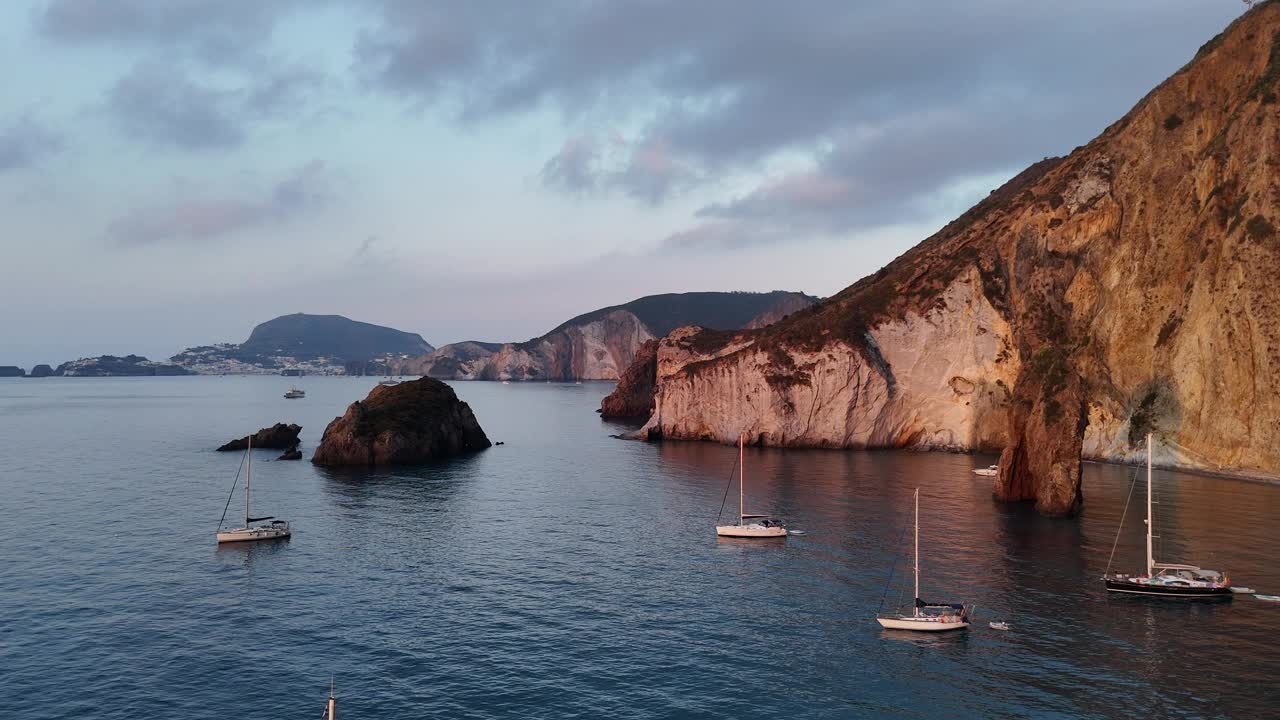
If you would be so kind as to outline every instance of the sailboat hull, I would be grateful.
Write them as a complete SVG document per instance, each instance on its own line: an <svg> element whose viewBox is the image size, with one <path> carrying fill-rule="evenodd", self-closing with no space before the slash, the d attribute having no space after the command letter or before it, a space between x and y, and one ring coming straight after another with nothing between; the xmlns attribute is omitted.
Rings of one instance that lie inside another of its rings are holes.
<svg viewBox="0 0 1280 720"><path fill-rule="evenodd" d="M772 526L767 527L756 523L748 525L739 525L717 526L716 531L718 536L724 537L747 538L778 538L787 536L787 531L784 527Z"/></svg>
<svg viewBox="0 0 1280 720"><path fill-rule="evenodd" d="M290 537L290 530L286 528L258 527L256 528L242 528L217 533L216 537L219 544L226 543L259 541L284 539Z"/></svg>
<svg viewBox="0 0 1280 720"><path fill-rule="evenodd" d="M917 617L905 616L897 617L876 617L879 624L886 629L915 631L922 632L944 632L965 629L969 627L969 623L960 619L956 616L923 616Z"/></svg>
<svg viewBox="0 0 1280 720"><path fill-rule="evenodd" d="M1106 578L1105 583L1107 592L1123 593L1156 597L1177 598L1185 599L1192 598L1223 598L1230 599L1233 594L1229 586L1219 586L1215 587L1205 586L1165 585L1143 583L1131 580Z"/></svg>

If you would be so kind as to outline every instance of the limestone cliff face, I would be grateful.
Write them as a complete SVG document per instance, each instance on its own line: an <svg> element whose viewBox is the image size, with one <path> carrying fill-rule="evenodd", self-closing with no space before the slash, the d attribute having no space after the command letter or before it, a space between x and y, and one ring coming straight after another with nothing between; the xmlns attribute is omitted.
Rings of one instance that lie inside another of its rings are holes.
<svg viewBox="0 0 1280 720"><path fill-rule="evenodd" d="M655 407L643 435L731 441L741 430L756 442L776 445L977 449L1003 448L997 497L1034 501L1043 513L1067 513L1080 506L1080 459L1137 460L1144 432L1155 431L1160 464L1273 477L1280 471L1280 287L1273 279L1280 264L1277 206L1280 195L1280 4L1268 1L1249 12L1103 134L1065 158L1038 162L951 224L876 273L818 305L759 331L693 341L672 336L660 342Z"/></svg>
<svg viewBox="0 0 1280 720"><path fill-rule="evenodd" d="M771 293L691 293L651 296L620 306L605 308L571 319L545 335L522 343L490 344L472 342L447 345L426 355L400 364L400 372L450 379L538 381L619 380L643 345L686 321L714 327L733 328L762 325L812 303L817 299L799 293L775 292Z"/></svg>

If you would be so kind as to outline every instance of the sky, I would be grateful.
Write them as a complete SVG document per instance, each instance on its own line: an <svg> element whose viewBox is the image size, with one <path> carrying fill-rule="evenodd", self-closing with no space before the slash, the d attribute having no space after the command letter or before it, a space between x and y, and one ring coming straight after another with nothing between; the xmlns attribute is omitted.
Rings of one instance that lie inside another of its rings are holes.
<svg viewBox="0 0 1280 720"><path fill-rule="evenodd" d="M559 1L301 0L10 0L0 6L0 363L29 366L109 353L165 358L190 345L244 341L255 324L288 312L331 313L419 333L435 346L459 340L518 341L537 336L576 314L654 293L702 290L796 290L828 296L894 259L1035 160L1068 153L1115 121L1245 8L1238 0L1081 0L1071 3L982 0L747 2L728 0Z"/></svg>

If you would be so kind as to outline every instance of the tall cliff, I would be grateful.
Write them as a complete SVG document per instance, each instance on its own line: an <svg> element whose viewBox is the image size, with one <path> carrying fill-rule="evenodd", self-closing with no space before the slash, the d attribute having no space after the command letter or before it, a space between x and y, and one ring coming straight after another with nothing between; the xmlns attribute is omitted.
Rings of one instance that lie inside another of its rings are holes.
<svg viewBox="0 0 1280 720"><path fill-rule="evenodd" d="M480 380L618 380L644 344L682 325L693 324L726 329L761 326L794 310L812 305L817 299L800 293L777 291L768 293L697 292L648 296L622 305L607 307L572 318L544 335L522 343L497 344L470 342L446 345L433 352L401 363L397 369L404 374L428 375L436 378Z"/></svg>
<svg viewBox="0 0 1280 720"><path fill-rule="evenodd" d="M1045 160L1027 169L949 225L882 269L831 298L762 330L725 334L681 329L659 342L653 412L642 436L732 441L742 431L759 444L820 447L1003 450L994 494L1007 500L1034 500L1042 513L1065 514L1079 507L1081 459L1137 460L1143 434L1152 429L1162 438L1157 463L1274 478L1280 470L1280 287L1273 280L1280 261L1277 209L1280 124L1280 3L1259 4L1199 50L1194 59L1094 140L1062 159Z"/></svg>

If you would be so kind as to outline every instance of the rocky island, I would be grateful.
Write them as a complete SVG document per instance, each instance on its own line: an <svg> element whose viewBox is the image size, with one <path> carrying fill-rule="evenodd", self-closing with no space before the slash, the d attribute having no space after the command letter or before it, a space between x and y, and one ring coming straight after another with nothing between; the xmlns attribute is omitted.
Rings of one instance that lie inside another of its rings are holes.
<svg viewBox="0 0 1280 720"><path fill-rule="evenodd" d="M873 275L763 330L719 334L690 327L670 334L619 393L643 396L643 384L653 382L653 409L641 436L732 441L743 431L752 443L777 446L998 450L1002 453L993 493L1004 500L1028 500L1046 514L1066 514L1080 507L1081 458L1131 462L1143 457L1142 436L1151 429L1160 437L1155 459L1162 465L1274 478L1280 466L1280 298L1273 272L1280 264L1275 201L1280 120L1280 2L1260 4L1199 50L1194 59L1094 140L1063 158L1046 159L1025 170L957 219ZM641 408L634 398L618 405Z"/></svg>
<svg viewBox="0 0 1280 720"><path fill-rule="evenodd" d="M351 404L344 415L335 419L326 427L320 444L311 461L318 465L377 465L418 464L431 460L488 448L491 444L467 403L460 401L451 387L436 379L426 377L396 385L375 387L364 400Z"/></svg>
<svg viewBox="0 0 1280 720"><path fill-rule="evenodd" d="M288 450L295 449L299 443L299 437L302 426L295 424L277 423L271 427L261 429L252 435L252 447L262 449L273 449ZM250 435L227 442L216 449L220 452L246 450L249 446Z"/></svg>
<svg viewBox="0 0 1280 720"><path fill-rule="evenodd" d="M52 375L72 377L138 377L161 376L182 376L195 374L188 369L171 363L152 361L145 357L131 354L126 356L105 355L91 358L83 358L61 364L53 371Z"/></svg>

